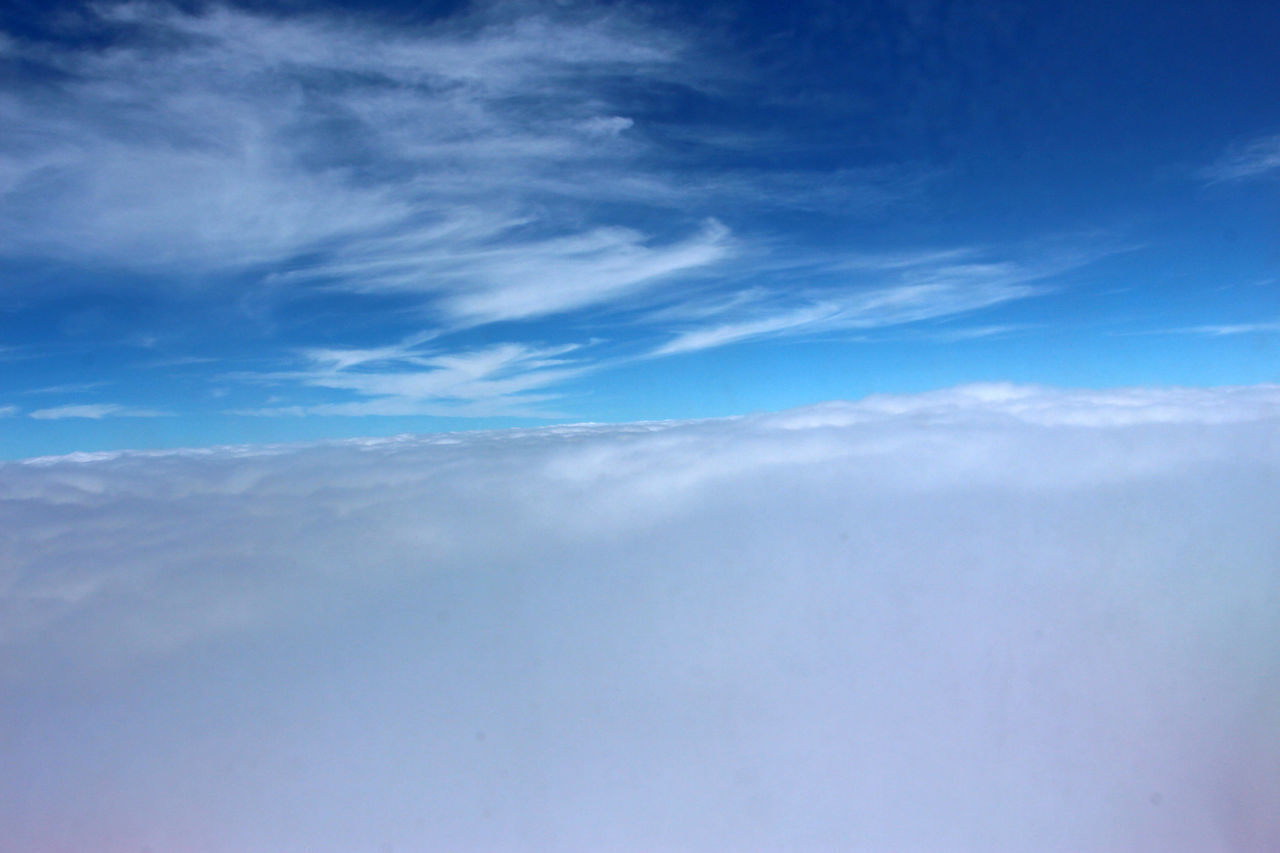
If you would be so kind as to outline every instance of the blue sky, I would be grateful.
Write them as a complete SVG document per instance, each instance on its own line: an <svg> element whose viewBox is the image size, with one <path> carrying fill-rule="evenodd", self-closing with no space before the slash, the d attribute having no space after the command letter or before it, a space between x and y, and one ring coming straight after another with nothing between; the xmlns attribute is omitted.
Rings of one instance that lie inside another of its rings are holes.
<svg viewBox="0 0 1280 853"><path fill-rule="evenodd" d="M987 381L1087 387L1250 384L1280 381L1280 7L1267 3L1084 3L1057 10L1028 10L1025 3L899 3L858 4L436 4L6 4L0 52L0 458L89 450L270 441L568 422L703 417Z"/></svg>

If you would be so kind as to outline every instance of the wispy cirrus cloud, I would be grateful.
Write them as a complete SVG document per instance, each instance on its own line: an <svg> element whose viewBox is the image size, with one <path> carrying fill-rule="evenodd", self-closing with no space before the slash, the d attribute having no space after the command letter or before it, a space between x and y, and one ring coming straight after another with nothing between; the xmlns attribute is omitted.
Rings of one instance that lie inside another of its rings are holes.
<svg viewBox="0 0 1280 853"><path fill-rule="evenodd" d="M662 356L694 351L768 337L809 335L838 330L873 329L955 316L1043 293L1049 288L1040 281L1062 270L1036 267L1009 262L949 262L950 254L926 253L914 260L908 257L882 262L880 269L894 272L894 284L800 289L796 291L756 291L751 300L725 306L721 318L709 317L652 350L652 356Z"/></svg>
<svg viewBox="0 0 1280 853"><path fill-rule="evenodd" d="M436 336L429 332L420 332L409 336L397 343L381 347L363 348L309 348L302 350L300 354L308 360L319 366L335 371L342 371L363 365L405 362L422 364L424 360L421 354L421 346Z"/></svg>
<svg viewBox="0 0 1280 853"><path fill-rule="evenodd" d="M893 165L814 172L726 167L713 155L691 158L647 126L643 107L653 90L730 97L722 70L686 36L620 9L483 4L437 22L391 28L371 19L267 15L212 4L197 14L158 2L98 5L80 18L86 36L112 35L77 47L12 39L3 48L9 59L43 69L39 84L5 91L0 110L8 132L0 143L0 251L139 270L214 276L253 272L275 293L318 288L415 296L443 327L529 318L612 304L684 276L701 275L739 254L739 245L718 211L760 205L846 212L851 208L878 209L919 191L921 170Z"/></svg>
<svg viewBox="0 0 1280 853"><path fill-rule="evenodd" d="M36 357L35 349L28 347L4 346L0 346L0 362L9 361L17 361L29 359Z"/></svg>
<svg viewBox="0 0 1280 853"><path fill-rule="evenodd" d="M869 330L954 317L1044 293L1051 288L1043 280L1071 267L1071 263L1034 265L981 260L978 249L965 249L855 255L834 260L803 262L805 268L821 267L824 275L844 278L848 285L786 289L749 285L736 289L717 283L701 296L687 295L636 315L641 340L660 339L665 329L678 329L676 336L636 353L634 345L625 354L606 341L548 347L512 341L474 350L454 351L433 332L421 332L391 344L358 348L305 348L296 353L310 364L306 370L283 370L239 378L291 387L323 388L364 398L324 404L275 406L246 411L255 414L405 415L409 414L549 416L545 405L556 398L560 384L623 363L769 338L811 336L839 330ZM953 335L950 339L996 335L1014 327L999 324ZM544 291L530 289L531 298L544 298Z"/></svg>
<svg viewBox="0 0 1280 853"><path fill-rule="evenodd" d="M76 393L92 390L112 384L105 380L88 382L70 383L26 389L20 393L36 395L51 394Z"/></svg>
<svg viewBox="0 0 1280 853"><path fill-rule="evenodd" d="M127 286L169 298L155 283L199 279L241 315L298 309L291 328L254 356L263 370L204 377L274 384L283 399L236 410L263 414L541 413L570 380L632 358L692 352L739 342L893 326L952 317L1029 298L1047 289L1045 268L977 248L809 249L802 231L771 232L765 210L807 219L875 212L920 194L938 168L864 158L766 160L760 153L813 143L766 121L705 125L695 114L711 105L742 107L757 95L759 80L726 71L733 60L695 40L715 37L662 25L657 18L619 6L478 4L430 21L390 26L374 17L254 12L215 3L193 10L161 3L98 4L70 21L73 37L61 42L11 38L0 49L6 59L37 71L0 94L0 256L45 258L136 274ZM341 339L325 325L349 299L369 310L359 346L326 350L306 343ZM580 336L542 326L552 318L590 328L599 345L568 349L561 342ZM478 346L461 335L487 323L503 325ZM313 306L324 321L302 322ZM406 326L425 331L400 340Z"/></svg>
<svg viewBox="0 0 1280 853"><path fill-rule="evenodd" d="M115 403L94 403L90 404L71 404L39 409L30 412L28 416L38 420L54 420L72 418L92 419L96 420L105 418L126 417L160 417L173 416L172 412L162 410L131 406Z"/></svg>
<svg viewBox="0 0 1280 853"><path fill-rule="evenodd" d="M1031 327L1026 324L993 324L989 325L969 326L932 332L927 336L933 340L943 342L951 342L966 341L1000 337L1023 331Z"/></svg>
<svg viewBox="0 0 1280 853"><path fill-rule="evenodd" d="M1213 336L1227 336L1280 331L1280 320L1270 322L1260 322L1229 324L1213 324L1180 328L1173 331L1194 334L1199 334Z"/></svg>
<svg viewBox="0 0 1280 853"><path fill-rule="evenodd" d="M1207 324L1145 330L1126 333L1134 335L1194 335L1210 337L1223 337L1280 332L1280 320L1255 322Z"/></svg>
<svg viewBox="0 0 1280 853"><path fill-rule="evenodd" d="M422 254L460 246L511 252L547 248L547 239L520 229L531 222L572 235L576 195L596 201L642 183L659 196L665 180L634 168L639 142L628 138L635 119L617 114L607 90L620 77L641 81L694 80L679 37L619 12L488 7L434 26L395 28L316 15L287 18L213 6L196 15L158 2L96 6L87 32L124 34L99 46L74 49L10 40L4 49L9 58L48 69L42 84L7 92L0 105L7 132L0 146L0 188L5 198L1 249L110 262L128 267L215 271L281 263L305 251L411 268ZM588 272L594 259L607 271L632 260L642 236L631 237L579 260ZM374 276L339 282L367 288L390 279ZM424 281L437 270L426 263L417 279ZM631 180L617 179L625 163Z"/></svg>
<svg viewBox="0 0 1280 853"><path fill-rule="evenodd" d="M1258 138L1234 147L1213 163L1200 171L1200 176L1210 183L1237 181L1258 178L1273 174L1280 170L1280 134Z"/></svg>
<svg viewBox="0 0 1280 853"><path fill-rule="evenodd" d="M354 416L376 415L501 416L552 417L544 405L558 396L545 390L594 368L592 364L567 357L579 349L578 345L535 347L517 343L504 343L466 351L427 349L428 335L415 335L391 346L361 349L326 348L305 350L299 354L310 364L306 369L240 377L254 381L326 389L354 396L355 400L300 406L279 406L240 411L244 414L277 416L310 414Z"/></svg>
<svg viewBox="0 0 1280 853"><path fill-rule="evenodd" d="M1092 259L1084 255L1035 263L986 260L981 249L963 248L867 253L786 261L776 257L774 275L820 276L829 281L824 285L787 288L749 283L737 287L716 281L630 315L634 338L628 347L605 340L551 347L512 341L479 349L455 351L434 331L425 331L386 345L350 348L304 348L296 354L309 363L307 369L238 376L253 382L271 382L286 389L321 388L358 398L317 404L269 406L238 412L270 415L328 414L333 415L555 416L547 406L559 396L561 384L621 364L771 338L802 338L838 331L871 330L953 318L1051 291L1048 279ZM1016 326L996 324L936 335L938 340L958 340L1003 334ZM584 290L584 298L617 299L619 295ZM545 300L548 292L531 287L530 299ZM503 257L497 263L517 265L517 257ZM554 310L546 301L538 302L538 311ZM616 283L620 290L632 286L624 277ZM521 303L506 301L507 310L515 312ZM638 265L641 272L655 272L655 266ZM477 300L492 295L475 289ZM731 267L739 272L751 259Z"/></svg>
<svg viewBox="0 0 1280 853"><path fill-rule="evenodd" d="M532 319L605 304L615 305L631 295L677 275L697 274L733 254L729 229L712 218L691 235L672 242L654 243L636 229L603 226L583 233L503 244L435 240L411 246L399 238L400 252L388 254L376 242L333 262L278 276L281 281L318 281L354 291L435 294L438 308L452 327L507 320Z"/></svg>

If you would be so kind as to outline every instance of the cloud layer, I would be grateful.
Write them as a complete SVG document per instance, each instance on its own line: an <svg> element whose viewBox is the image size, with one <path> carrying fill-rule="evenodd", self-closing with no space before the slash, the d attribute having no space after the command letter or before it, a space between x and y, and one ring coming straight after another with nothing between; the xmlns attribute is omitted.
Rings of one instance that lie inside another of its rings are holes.
<svg viewBox="0 0 1280 853"><path fill-rule="evenodd" d="M1280 390L1274 386L1090 392L988 384L734 419L393 438L312 446L83 455L0 465L0 707L0 820L12 849L335 851L357 849L1243 850L1280 845L1280 695L1276 691L1280 542L1272 516L1280 484Z"/></svg>

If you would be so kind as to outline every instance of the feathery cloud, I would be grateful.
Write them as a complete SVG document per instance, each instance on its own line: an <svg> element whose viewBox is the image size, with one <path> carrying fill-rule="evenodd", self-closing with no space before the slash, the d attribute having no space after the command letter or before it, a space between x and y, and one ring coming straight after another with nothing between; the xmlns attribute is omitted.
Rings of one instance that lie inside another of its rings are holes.
<svg viewBox="0 0 1280 853"><path fill-rule="evenodd" d="M99 419L111 417L157 417L172 416L171 412L161 410L130 406L114 403L94 403L90 404L70 404L38 409L29 413L29 417L40 420L52 420L70 418Z"/></svg>
<svg viewBox="0 0 1280 853"><path fill-rule="evenodd" d="M1256 139L1235 148L1201 171L1201 176L1211 183L1246 180L1266 176L1280 169L1280 134Z"/></svg>
<svg viewBox="0 0 1280 853"><path fill-rule="evenodd" d="M427 414L445 416L485 417L498 415L547 417L550 413L542 406L556 395L533 393L581 374L592 367L565 357L579 349L577 345L535 348L515 343L503 343L464 352L425 349L431 336L420 334L388 347L359 349L308 349L300 354L312 363L309 369L243 376L238 378L267 383L292 383L347 392L366 399L301 406L268 407L239 413L263 415L295 415L316 414L358 416Z"/></svg>
<svg viewBox="0 0 1280 853"><path fill-rule="evenodd" d="M1061 269L1038 268L1011 263L935 263L931 253L917 260L894 263L884 269L898 277L895 284L877 286L809 288L797 291L756 291L748 302L724 305L728 321L706 322L684 331L651 352L655 356L672 355L766 337L813 334L835 330L873 329L953 316L1037 295L1048 288L1038 283Z"/></svg>

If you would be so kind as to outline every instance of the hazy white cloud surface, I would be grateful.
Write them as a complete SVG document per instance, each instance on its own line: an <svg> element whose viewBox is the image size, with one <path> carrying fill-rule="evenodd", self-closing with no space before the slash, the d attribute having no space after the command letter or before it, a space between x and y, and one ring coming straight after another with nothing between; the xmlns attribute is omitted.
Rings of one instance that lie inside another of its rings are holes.
<svg viewBox="0 0 1280 853"><path fill-rule="evenodd" d="M733 419L406 437L305 446L85 455L0 464L0 820L7 850L182 851L522 850L1231 851L1280 848L1280 527L1280 386L1092 392L987 384Z"/></svg>

